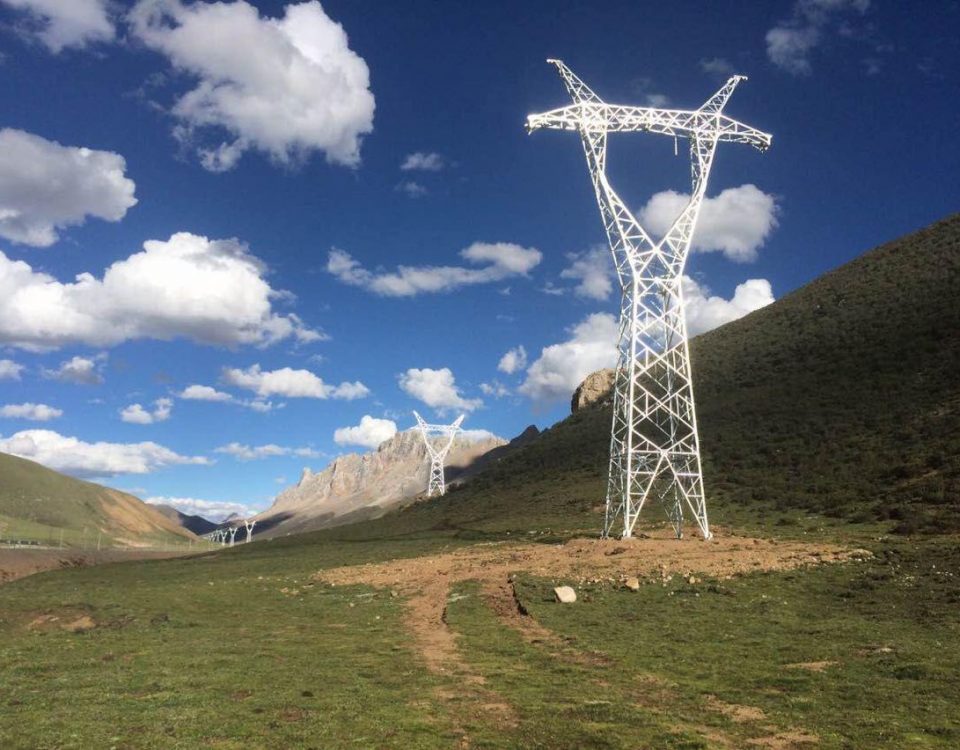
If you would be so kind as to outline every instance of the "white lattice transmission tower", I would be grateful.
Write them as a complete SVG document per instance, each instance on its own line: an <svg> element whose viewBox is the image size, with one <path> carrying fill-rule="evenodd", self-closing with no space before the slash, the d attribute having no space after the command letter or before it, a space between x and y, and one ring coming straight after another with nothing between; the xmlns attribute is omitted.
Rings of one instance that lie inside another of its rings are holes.
<svg viewBox="0 0 960 750"><path fill-rule="evenodd" d="M413 413L417 421L419 430L425 444L427 453L431 463L427 493L428 497L445 494L445 484L444 463L465 416L461 415L450 425L427 424L415 410ZM446 438L446 440L435 441L437 437Z"/></svg>
<svg viewBox="0 0 960 750"><path fill-rule="evenodd" d="M691 512L704 539L711 537L705 501L683 299L683 273L718 142L725 141L750 145L764 152L770 145L772 136L723 115L723 107L744 76L733 76L697 110L679 110L606 104L560 60L549 60L558 70L573 104L527 118L528 133L543 128L575 131L580 135L621 289L618 354L613 400L613 413L604 536L619 532L623 538L630 538L642 508L650 499L661 502L679 538L685 507ZM689 141L693 189L688 203L663 237L656 241L643 228L608 181L606 167L608 133L653 132Z"/></svg>

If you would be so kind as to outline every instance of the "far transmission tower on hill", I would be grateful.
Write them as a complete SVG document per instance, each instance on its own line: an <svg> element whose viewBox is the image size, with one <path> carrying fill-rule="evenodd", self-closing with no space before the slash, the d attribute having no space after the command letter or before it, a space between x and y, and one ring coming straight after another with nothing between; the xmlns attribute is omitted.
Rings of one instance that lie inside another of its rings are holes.
<svg viewBox="0 0 960 750"><path fill-rule="evenodd" d="M609 536L622 518L621 537L630 538L642 508L650 498L662 502L677 534L681 536L684 505L691 511L704 538L711 537L706 510L683 299L683 275L718 141L748 144L764 152L773 137L722 114L725 104L744 76L733 76L696 111L606 104L560 60L547 60L557 68L573 104L527 118L528 132L543 128L575 131L580 135L621 289L619 355L616 373L604 536ZM689 141L693 184L689 201L663 237L656 241L643 228L608 181L606 166L608 133L651 132Z"/></svg>
<svg viewBox="0 0 960 750"><path fill-rule="evenodd" d="M445 459L451 448L465 415L461 415L450 425L436 425L426 423L417 412L413 411L431 463L427 493L428 497L445 494L445 486L444 465ZM439 441L439 446L430 438L437 437L447 437L446 441Z"/></svg>

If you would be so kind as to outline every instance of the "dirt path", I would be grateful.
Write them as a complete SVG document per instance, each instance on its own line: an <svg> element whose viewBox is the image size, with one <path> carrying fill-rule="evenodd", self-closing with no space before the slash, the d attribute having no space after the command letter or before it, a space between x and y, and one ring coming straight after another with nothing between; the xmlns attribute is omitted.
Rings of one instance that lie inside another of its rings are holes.
<svg viewBox="0 0 960 750"><path fill-rule="evenodd" d="M173 552L133 550L74 551L55 549L0 548L0 584L2 584L37 573L64 568L83 567L105 563L142 559L160 559L181 556L183 552Z"/></svg>
<svg viewBox="0 0 960 750"><path fill-rule="evenodd" d="M759 571L776 571L852 559L862 552L831 545L726 536L706 542L698 539L678 540L667 536L632 540L572 540L562 545L500 543L475 545L448 553L326 570L316 573L314 579L338 585L362 584L391 589L407 596L406 623L428 668L435 673L453 675L470 685L483 686L483 677L473 673L457 651L455 634L446 626L444 616L451 585L462 581L478 580L488 603L504 624L520 631L527 639L569 652L552 632L519 612L510 579L513 574L524 573L549 578L575 586L586 582L621 581L631 576L659 582L674 575L724 577ZM507 704L489 691L476 699L495 705L502 721L511 722ZM600 655L578 654L578 660L602 659ZM793 747L789 740L784 744L772 741L767 747ZM811 741L809 735L801 735L798 745Z"/></svg>

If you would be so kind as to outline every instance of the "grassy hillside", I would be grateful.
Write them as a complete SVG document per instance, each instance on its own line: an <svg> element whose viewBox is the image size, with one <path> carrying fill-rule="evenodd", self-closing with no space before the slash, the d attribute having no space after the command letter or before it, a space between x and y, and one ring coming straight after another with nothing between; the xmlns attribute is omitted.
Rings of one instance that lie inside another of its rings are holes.
<svg viewBox="0 0 960 750"><path fill-rule="evenodd" d="M59 544L62 536L64 544L71 547L96 545L99 536L101 546L144 546L186 541L194 536L153 508L132 495L64 475L31 461L0 452L0 537Z"/></svg>
<svg viewBox="0 0 960 750"><path fill-rule="evenodd" d="M960 530L960 214L871 251L755 313L695 339L691 345L709 512L716 523L802 525L807 514L817 514L816 529L831 519L878 524L902 533ZM608 463L610 408L592 408L573 415L441 500L406 510L405 517L379 522L400 530L455 528L468 535L550 529L559 533L598 529ZM661 522L664 515L652 507L644 520Z"/></svg>

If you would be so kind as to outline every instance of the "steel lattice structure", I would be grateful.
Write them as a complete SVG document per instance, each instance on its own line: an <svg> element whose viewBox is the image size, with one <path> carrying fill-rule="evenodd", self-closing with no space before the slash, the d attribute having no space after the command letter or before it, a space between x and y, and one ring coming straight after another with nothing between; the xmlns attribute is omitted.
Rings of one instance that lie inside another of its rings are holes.
<svg viewBox="0 0 960 750"><path fill-rule="evenodd" d="M417 421L419 430L424 441L431 464L427 493L428 497L445 494L444 461L452 446L465 415L461 415L450 425L436 425L426 423L415 410L413 413ZM448 440L439 446L435 445L430 438L435 436L448 436Z"/></svg>
<svg viewBox="0 0 960 750"><path fill-rule="evenodd" d="M556 67L574 104L527 117L528 133L544 128L579 132L622 291L604 535L609 536L622 516L622 538L630 538L644 504L653 497L662 503L679 538L682 533L683 505L690 509L704 538L711 538L704 493L683 300L683 273L717 145L721 141L748 144L764 152L770 145L772 136L723 115L723 107L744 76L733 76L697 110L690 111L606 104L560 60L547 60ZM692 188L690 201L660 241L653 241L608 182L606 171L607 134L636 131L657 133L689 140L692 172Z"/></svg>

